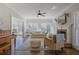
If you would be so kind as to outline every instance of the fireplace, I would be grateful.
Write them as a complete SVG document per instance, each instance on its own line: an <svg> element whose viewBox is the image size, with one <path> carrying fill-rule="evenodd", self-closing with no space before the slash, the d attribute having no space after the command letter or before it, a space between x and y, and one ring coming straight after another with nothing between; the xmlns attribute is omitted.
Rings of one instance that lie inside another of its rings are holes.
<svg viewBox="0 0 79 59"><path fill-rule="evenodd" d="M67 40L67 30L65 29L61 29L63 30L59 29L58 28L57 33L61 33L64 34L65 39L65 43Z"/></svg>

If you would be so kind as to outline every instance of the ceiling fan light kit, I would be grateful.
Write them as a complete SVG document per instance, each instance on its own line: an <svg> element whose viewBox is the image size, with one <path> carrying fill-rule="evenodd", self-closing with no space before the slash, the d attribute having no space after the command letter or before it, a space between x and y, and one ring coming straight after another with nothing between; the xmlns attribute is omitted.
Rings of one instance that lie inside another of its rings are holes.
<svg viewBox="0 0 79 59"><path fill-rule="evenodd" d="M39 9L37 15L38 16L45 16L46 13L39 12L41 11Z"/></svg>

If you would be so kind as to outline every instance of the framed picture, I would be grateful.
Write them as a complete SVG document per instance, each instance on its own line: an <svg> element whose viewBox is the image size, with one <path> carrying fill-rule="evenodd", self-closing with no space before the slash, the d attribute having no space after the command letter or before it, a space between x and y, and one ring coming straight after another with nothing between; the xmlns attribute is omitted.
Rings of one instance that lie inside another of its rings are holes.
<svg viewBox="0 0 79 59"><path fill-rule="evenodd" d="M64 24L68 23L67 22L67 18L64 14L63 16L58 17L58 23L63 25Z"/></svg>

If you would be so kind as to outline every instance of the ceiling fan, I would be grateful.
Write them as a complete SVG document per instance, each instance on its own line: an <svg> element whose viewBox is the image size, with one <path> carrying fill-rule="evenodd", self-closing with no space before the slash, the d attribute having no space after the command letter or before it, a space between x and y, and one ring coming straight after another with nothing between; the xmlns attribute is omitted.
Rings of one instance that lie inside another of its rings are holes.
<svg viewBox="0 0 79 59"><path fill-rule="evenodd" d="M41 13L39 9L38 11L37 16L45 16L46 13Z"/></svg>

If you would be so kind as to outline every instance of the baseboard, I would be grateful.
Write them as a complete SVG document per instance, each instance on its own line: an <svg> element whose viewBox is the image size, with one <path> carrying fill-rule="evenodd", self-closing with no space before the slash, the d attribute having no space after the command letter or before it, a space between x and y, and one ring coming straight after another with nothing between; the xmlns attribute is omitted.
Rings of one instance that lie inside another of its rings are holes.
<svg viewBox="0 0 79 59"><path fill-rule="evenodd" d="M75 48L73 45L73 49L79 52L79 48L75 46Z"/></svg>

